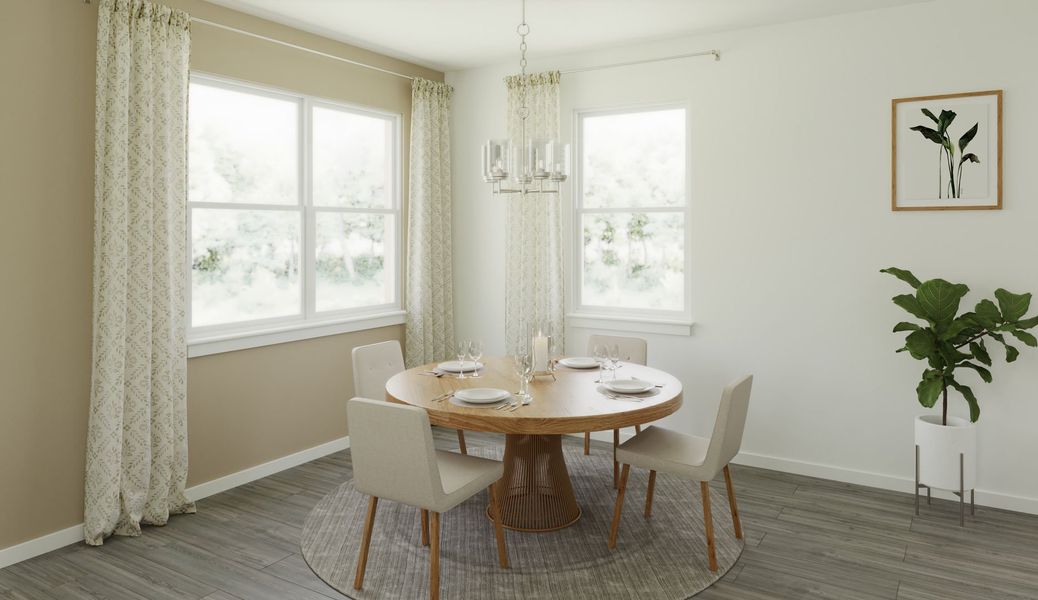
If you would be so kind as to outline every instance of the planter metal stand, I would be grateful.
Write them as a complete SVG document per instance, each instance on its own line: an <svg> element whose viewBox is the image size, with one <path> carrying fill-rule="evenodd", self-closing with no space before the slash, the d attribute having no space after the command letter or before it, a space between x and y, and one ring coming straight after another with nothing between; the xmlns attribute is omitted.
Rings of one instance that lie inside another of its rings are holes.
<svg viewBox="0 0 1038 600"><path fill-rule="evenodd" d="M931 490L930 486L920 483L920 467L919 456L920 450L919 445L915 445L915 488L914 492L915 500L915 514L920 515L919 508L920 504L919 497L919 488L926 488L927 504L931 505ZM964 453L959 453L960 461L959 477L960 490L951 492L959 497L960 511L960 527L964 527L965 519L965 504L964 500L965 496L964 481ZM970 489L970 514L975 516L975 489Z"/></svg>

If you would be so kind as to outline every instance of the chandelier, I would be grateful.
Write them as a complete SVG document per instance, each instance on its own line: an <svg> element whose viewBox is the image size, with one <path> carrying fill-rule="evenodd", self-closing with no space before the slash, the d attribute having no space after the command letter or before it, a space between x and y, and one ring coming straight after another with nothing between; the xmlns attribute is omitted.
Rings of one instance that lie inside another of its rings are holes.
<svg viewBox="0 0 1038 600"><path fill-rule="evenodd" d="M522 20L515 30L520 38L520 62L521 74L518 92L520 104L517 114L520 119L520 135L518 140L488 140L482 148L482 169L484 182L491 184L493 194L559 194L562 183L569 177L570 147L558 140L531 138L527 136L527 122L530 112L527 101L529 82L526 73L527 62L526 55L527 48L526 37L531 30L526 21L526 1L522 0Z"/></svg>

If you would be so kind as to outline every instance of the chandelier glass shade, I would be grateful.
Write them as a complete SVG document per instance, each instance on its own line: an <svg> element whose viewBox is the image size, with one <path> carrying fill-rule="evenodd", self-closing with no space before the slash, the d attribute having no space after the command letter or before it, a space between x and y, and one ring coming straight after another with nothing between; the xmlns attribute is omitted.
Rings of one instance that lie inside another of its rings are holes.
<svg viewBox="0 0 1038 600"><path fill-rule="evenodd" d="M569 144L553 139L528 138L526 124L530 111L527 103L529 80L526 75L526 37L530 30L525 17L525 0L522 0L522 21L516 29L521 39L520 48L521 86L519 91L521 103L518 113L521 125L519 139L491 139L484 144L482 150L482 170L484 182L491 184L494 194L519 193L523 195L534 193L559 194L562 182L568 180L571 156Z"/></svg>

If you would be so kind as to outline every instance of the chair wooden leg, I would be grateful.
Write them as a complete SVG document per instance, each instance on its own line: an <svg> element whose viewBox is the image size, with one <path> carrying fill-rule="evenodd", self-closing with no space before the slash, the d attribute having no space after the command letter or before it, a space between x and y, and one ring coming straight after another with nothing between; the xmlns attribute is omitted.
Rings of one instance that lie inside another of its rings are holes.
<svg viewBox="0 0 1038 600"><path fill-rule="evenodd" d="M369 501L369 505L366 520L354 584L355 589L360 590L363 583L371 538L378 501L378 497L372 496Z"/></svg>
<svg viewBox="0 0 1038 600"><path fill-rule="evenodd" d="M502 568L509 568L509 564L503 526L501 521L500 510L500 506L498 494L498 489L501 484L499 482L492 485L487 489L490 497L491 515L494 522L495 534L499 558L499 563Z"/></svg>
<svg viewBox="0 0 1038 600"><path fill-rule="evenodd" d="M590 455L590 445L591 437L590 432L584 432L584 455Z"/></svg>
<svg viewBox="0 0 1038 600"><path fill-rule="evenodd" d="M621 516L626 486L629 474L630 464L624 464L620 478L617 496L608 544L608 548L611 550L615 548Z"/></svg>
<svg viewBox="0 0 1038 600"><path fill-rule="evenodd" d="M427 509L420 509L421 517L421 542L422 546L429 546L429 514Z"/></svg>
<svg viewBox="0 0 1038 600"><path fill-rule="evenodd" d="M651 470L650 472L647 491L644 516L647 518L651 517L655 483L656 477L656 470Z"/></svg>
<svg viewBox="0 0 1038 600"><path fill-rule="evenodd" d="M736 539L742 539L743 536L732 480L729 467L727 464L723 470L726 483L727 492L735 533Z"/></svg>
<svg viewBox="0 0 1038 600"><path fill-rule="evenodd" d="M467 449L465 440L464 431L460 429L457 430L457 435L460 449L460 453L467 456Z"/></svg>
<svg viewBox="0 0 1038 600"><path fill-rule="evenodd" d="M641 429L640 425L636 424L635 427L636 434L640 434L641 433Z"/></svg>
<svg viewBox="0 0 1038 600"><path fill-rule="evenodd" d="M438 600L439 596L440 578L439 566L440 558L440 513L436 512L431 512L431 524L430 531L431 545L430 568L430 590L429 594L430 600Z"/></svg>
<svg viewBox="0 0 1038 600"><path fill-rule="evenodd" d="M704 517L705 531L707 541L709 564L710 571L717 571L718 567L717 565L715 543L713 525L710 503L710 490L708 482L704 481L701 484L701 491Z"/></svg>
<svg viewBox="0 0 1038 600"><path fill-rule="evenodd" d="M617 489L619 476L619 463L617 462L616 455L617 449L619 445L619 429L613 429L613 481L614 489Z"/></svg>

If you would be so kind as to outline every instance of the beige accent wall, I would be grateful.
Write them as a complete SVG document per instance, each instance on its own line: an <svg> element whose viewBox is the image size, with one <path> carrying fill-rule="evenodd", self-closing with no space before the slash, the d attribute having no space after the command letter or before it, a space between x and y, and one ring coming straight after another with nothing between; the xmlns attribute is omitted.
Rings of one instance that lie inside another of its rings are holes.
<svg viewBox="0 0 1038 600"><path fill-rule="evenodd" d="M86 4L78 0L3 0L0 6L0 256L4 256L0 280L0 549L81 523L84 458L90 384L92 271L94 67L97 2ZM353 392L349 355L353 346L404 336L399 326L190 359L188 369L190 464L189 485L195 485L341 437L345 431L345 400ZM410 81L199 24L193 26L192 69L403 114L405 148L409 129ZM168 4L189 11L192 15L345 57L436 80L443 74L196 0L167 0Z"/></svg>

